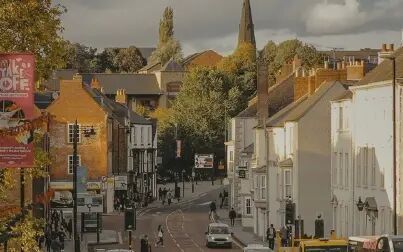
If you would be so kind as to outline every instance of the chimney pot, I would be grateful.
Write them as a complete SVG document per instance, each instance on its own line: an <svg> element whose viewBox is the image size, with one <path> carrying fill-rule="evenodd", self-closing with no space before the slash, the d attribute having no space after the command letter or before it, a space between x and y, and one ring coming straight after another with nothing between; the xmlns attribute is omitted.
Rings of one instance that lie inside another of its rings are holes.
<svg viewBox="0 0 403 252"><path fill-rule="evenodd" d="M337 70L341 70L341 62L337 62L336 67Z"/></svg>
<svg viewBox="0 0 403 252"><path fill-rule="evenodd" d="M392 43L393 44L389 44L389 51L393 52L394 50L394 44Z"/></svg>
<svg viewBox="0 0 403 252"><path fill-rule="evenodd" d="M302 77L306 77L306 72L304 68L302 70Z"/></svg>
<svg viewBox="0 0 403 252"><path fill-rule="evenodd" d="M328 61L324 61L324 69L328 69L329 63Z"/></svg>
<svg viewBox="0 0 403 252"><path fill-rule="evenodd" d="M382 44L382 49L381 50L382 52L386 52L387 50L387 45L386 44Z"/></svg>
<svg viewBox="0 0 403 252"><path fill-rule="evenodd" d="M299 77L299 71L300 73L299 69L296 69L295 73L295 77Z"/></svg>
<svg viewBox="0 0 403 252"><path fill-rule="evenodd" d="M361 66L364 66L365 62L364 60L361 60Z"/></svg>

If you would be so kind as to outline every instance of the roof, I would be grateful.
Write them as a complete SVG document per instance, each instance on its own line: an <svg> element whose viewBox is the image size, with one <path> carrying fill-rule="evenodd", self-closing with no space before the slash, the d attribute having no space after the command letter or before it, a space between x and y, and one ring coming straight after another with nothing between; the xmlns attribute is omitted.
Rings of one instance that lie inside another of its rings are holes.
<svg viewBox="0 0 403 252"><path fill-rule="evenodd" d="M392 80L393 78L392 60L384 59L382 63L378 65L378 66L368 73L367 73L363 79L356 84L357 86L370 84L371 83L379 82L383 81ZM403 76L403 63L403 47L401 47L394 52L393 55L396 59L396 77L398 78L402 78Z"/></svg>
<svg viewBox="0 0 403 252"><path fill-rule="evenodd" d="M276 84L268 89L268 101L269 99L268 105L269 115L273 115L289 104L293 102L294 96L295 75L292 73L285 79L283 81ZM253 98L254 102L251 103L246 109L239 113L236 117L240 118L245 117L255 117L257 113L257 99Z"/></svg>
<svg viewBox="0 0 403 252"><path fill-rule="evenodd" d="M321 53L325 54L329 56L333 59L334 55L336 59L342 59L345 57L350 56L354 56L355 60L368 60L369 56L378 57L378 52L382 51L379 49L363 48L365 49L355 50L338 50L332 51L334 50L322 51L318 51Z"/></svg>
<svg viewBox="0 0 403 252"><path fill-rule="evenodd" d="M352 99L353 95L354 94L350 91L352 90L346 90L343 94L338 97L337 96L334 100L333 98L333 101L339 101L343 100Z"/></svg>
<svg viewBox="0 0 403 252"><path fill-rule="evenodd" d="M138 71L139 72L148 72L159 71L161 68L161 63L159 62L155 62L157 63L150 63L145 66Z"/></svg>
<svg viewBox="0 0 403 252"><path fill-rule="evenodd" d="M89 85L94 77L99 80L100 85L103 87L105 94L116 94L117 89L125 89L127 95L160 95L161 91L156 77L154 74L132 74L110 73L112 74L104 73L85 73L87 74L82 74L83 78L83 82Z"/></svg>
<svg viewBox="0 0 403 252"><path fill-rule="evenodd" d="M74 74L78 73L78 70L76 69L59 69L53 71L51 76L50 79L47 80L42 83L43 86L46 87L47 90L58 91L60 88L60 80L69 80L73 79Z"/></svg>
<svg viewBox="0 0 403 252"><path fill-rule="evenodd" d="M195 59L200 56L207 53L212 53L222 58L222 56L215 51L213 50L205 50L205 51L194 53L190 55L189 55L182 60L182 65L185 66L190 63Z"/></svg>
<svg viewBox="0 0 403 252"><path fill-rule="evenodd" d="M246 153L249 154L254 153L254 143L253 143L249 145L242 150L242 153Z"/></svg>
<svg viewBox="0 0 403 252"><path fill-rule="evenodd" d="M181 72L185 71L181 64L175 60L174 59L170 59L160 70L160 71L169 72Z"/></svg>
<svg viewBox="0 0 403 252"><path fill-rule="evenodd" d="M296 101L290 104L286 107L273 116L268 119L267 125L274 127L278 126L282 127L285 122L290 121L296 121L305 115L327 92L332 87L337 84L344 86L341 82L337 81L329 81L324 83L317 89L315 93L311 95L307 94L302 97Z"/></svg>
<svg viewBox="0 0 403 252"><path fill-rule="evenodd" d="M83 85L84 88L100 106L104 108L114 118L118 121L123 125L125 124L125 118L129 118L131 123L136 124L142 124L151 125L152 123L131 110L125 105L116 102L112 100L103 94L100 90L92 88L87 85Z"/></svg>
<svg viewBox="0 0 403 252"><path fill-rule="evenodd" d="M45 109L53 102L54 98L53 93L55 92L51 92L47 91L48 92L35 92L34 95L34 102L36 106L40 109Z"/></svg>

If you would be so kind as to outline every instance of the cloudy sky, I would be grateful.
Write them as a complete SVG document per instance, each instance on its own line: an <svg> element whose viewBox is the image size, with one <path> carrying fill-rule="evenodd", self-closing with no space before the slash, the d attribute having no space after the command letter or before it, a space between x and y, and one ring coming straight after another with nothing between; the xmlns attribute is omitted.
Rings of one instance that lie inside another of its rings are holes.
<svg viewBox="0 0 403 252"><path fill-rule="evenodd" d="M63 15L64 30L64 38L98 48L117 46L122 47L130 45L141 47L155 46L158 36L158 26L164 7L169 6L174 8L175 28L175 36L182 44L185 55L205 49L213 49L224 54L230 53L236 45L242 5L242 0L55 0L55 3L60 3L67 8L68 12ZM250 0L251 4L258 48L262 48L270 39L278 42L288 39L297 38L323 49L334 47L349 49L356 49L368 47L379 48L382 43L401 43L403 23L403 0Z"/></svg>

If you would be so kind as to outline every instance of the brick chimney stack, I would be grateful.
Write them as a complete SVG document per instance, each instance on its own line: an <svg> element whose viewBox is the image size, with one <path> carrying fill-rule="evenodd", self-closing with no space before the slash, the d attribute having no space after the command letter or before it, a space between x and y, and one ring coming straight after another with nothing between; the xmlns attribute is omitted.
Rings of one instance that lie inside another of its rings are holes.
<svg viewBox="0 0 403 252"><path fill-rule="evenodd" d="M115 101L118 103L125 104L127 104L127 97L125 89L118 89L115 97Z"/></svg>
<svg viewBox="0 0 403 252"><path fill-rule="evenodd" d="M384 57L386 57L392 55L394 51L394 44L382 44L382 48L380 52L378 52L378 64L382 63L384 61Z"/></svg>
<svg viewBox="0 0 403 252"><path fill-rule="evenodd" d="M263 123L264 119L268 117L268 81L267 68L267 64L262 60L258 60L258 64L257 87L257 115L259 124Z"/></svg>

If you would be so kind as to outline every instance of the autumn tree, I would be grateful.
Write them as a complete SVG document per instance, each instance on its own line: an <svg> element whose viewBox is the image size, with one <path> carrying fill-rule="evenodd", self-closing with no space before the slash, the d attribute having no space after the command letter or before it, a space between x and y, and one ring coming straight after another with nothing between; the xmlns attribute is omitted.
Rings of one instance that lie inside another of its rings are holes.
<svg viewBox="0 0 403 252"><path fill-rule="evenodd" d="M72 43L68 41L67 43L66 68L71 69L77 69L80 73L93 72L97 72L99 71L98 67L98 63L96 59L96 55L97 49L90 47L77 43Z"/></svg>
<svg viewBox="0 0 403 252"><path fill-rule="evenodd" d="M172 7L166 7L163 14L163 17L160 22L159 31L159 40L158 45L156 49L152 54L150 58L152 62L156 63L158 62L163 65L171 59L173 59L177 61L181 61L183 57L181 45L180 45L179 41L174 38L173 11Z"/></svg>
<svg viewBox="0 0 403 252"><path fill-rule="evenodd" d="M48 78L52 70L65 66L65 43L61 35L63 29L60 17L66 10L63 6L56 4L52 4L52 0L40 0L34 1L26 0L18 1L0 0L0 32L1 36L0 43L0 52L32 52L36 57L36 69L38 78Z"/></svg>
<svg viewBox="0 0 403 252"><path fill-rule="evenodd" d="M146 61L141 54L141 53L138 48L137 49L134 45L129 47L120 49L113 61L118 70L118 72L123 73L134 73L136 72L146 64Z"/></svg>

